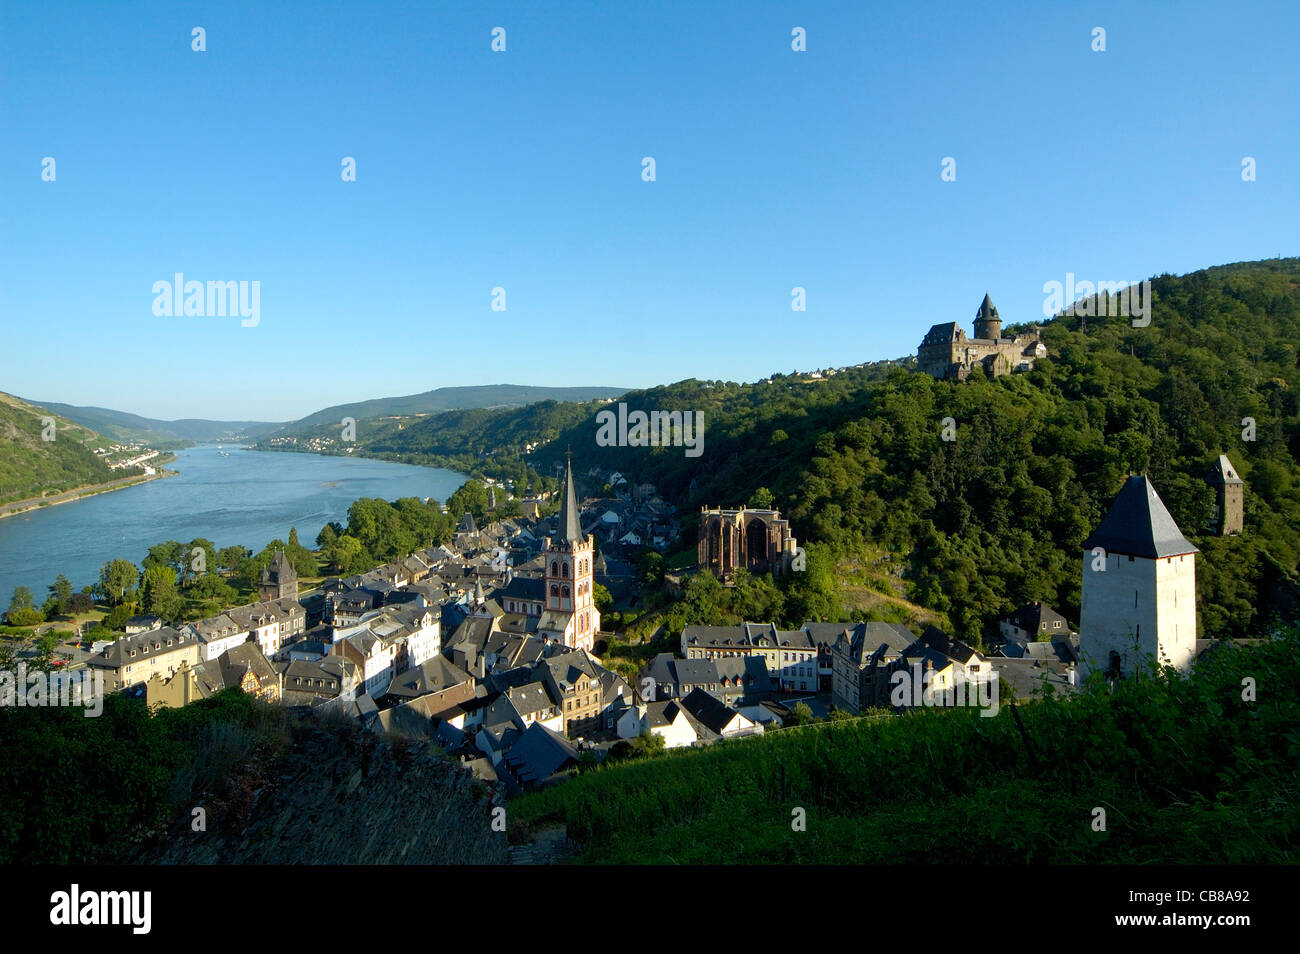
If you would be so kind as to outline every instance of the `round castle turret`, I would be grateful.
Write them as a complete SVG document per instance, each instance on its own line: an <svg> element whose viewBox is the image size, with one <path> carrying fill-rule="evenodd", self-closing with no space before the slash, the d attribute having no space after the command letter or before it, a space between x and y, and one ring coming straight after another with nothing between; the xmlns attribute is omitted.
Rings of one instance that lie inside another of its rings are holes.
<svg viewBox="0 0 1300 954"><path fill-rule="evenodd" d="M987 292L976 315L974 326L974 336L979 339L988 339L997 340L1001 338L1001 320L997 310Z"/></svg>

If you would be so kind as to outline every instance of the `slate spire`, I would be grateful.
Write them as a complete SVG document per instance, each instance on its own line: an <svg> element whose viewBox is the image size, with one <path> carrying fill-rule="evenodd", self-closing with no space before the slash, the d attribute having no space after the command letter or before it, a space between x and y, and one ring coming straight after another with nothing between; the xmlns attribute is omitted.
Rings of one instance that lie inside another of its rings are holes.
<svg viewBox="0 0 1300 954"><path fill-rule="evenodd" d="M573 482L571 455L567 455L564 495L562 499L559 515L558 530L561 540L570 543L581 543L584 538L581 528L579 516L579 509Z"/></svg>

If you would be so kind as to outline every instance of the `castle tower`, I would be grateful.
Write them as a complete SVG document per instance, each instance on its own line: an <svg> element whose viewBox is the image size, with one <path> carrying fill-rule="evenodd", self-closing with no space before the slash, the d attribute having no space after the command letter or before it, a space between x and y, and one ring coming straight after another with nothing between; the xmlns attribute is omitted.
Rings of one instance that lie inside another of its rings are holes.
<svg viewBox="0 0 1300 954"><path fill-rule="evenodd" d="M594 604L593 580L594 540L582 533L579 508L573 482L572 467L570 459L565 467L565 482L556 533L548 539L543 553L545 560L545 602L537 633L570 647L592 651L600 622L600 615Z"/></svg>
<svg viewBox="0 0 1300 954"><path fill-rule="evenodd" d="M268 567L263 570L259 584L259 601L264 602L285 598L297 598L298 589L296 572L283 550L277 550Z"/></svg>
<svg viewBox="0 0 1300 954"><path fill-rule="evenodd" d="M1200 551L1185 539L1147 477L1130 475L1099 527L1083 544L1083 572L1080 626L1080 677L1096 669L1121 677L1133 676L1150 659L1187 671L1195 655L1196 625L1195 555Z"/></svg>
<svg viewBox="0 0 1300 954"><path fill-rule="evenodd" d="M975 338L997 340L1001 339L1001 320L997 310L991 300L990 296L986 293L977 313L973 329Z"/></svg>
<svg viewBox="0 0 1300 954"><path fill-rule="evenodd" d="M1216 498L1214 525L1215 532L1222 536L1241 533L1243 529L1244 483L1226 455L1220 455L1205 479L1215 490Z"/></svg>

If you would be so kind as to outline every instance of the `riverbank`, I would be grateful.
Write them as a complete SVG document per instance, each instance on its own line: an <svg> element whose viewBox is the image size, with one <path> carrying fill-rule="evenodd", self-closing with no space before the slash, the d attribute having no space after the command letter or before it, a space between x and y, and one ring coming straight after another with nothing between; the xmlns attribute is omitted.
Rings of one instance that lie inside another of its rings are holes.
<svg viewBox="0 0 1300 954"><path fill-rule="evenodd" d="M406 497L446 499L467 480L464 474L369 460L302 454L262 453L226 446L228 457L212 444L180 451L168 470L180 471L176 479L151 481L130 492L97 494L74 506L45 506L27 510L17 519L0 520L0 598L5 600L17 585L42 593L61 572L77 589L96 583L104 563L121 557L138 565L151 547L165 541L209 540L219 549L237 544L258 552L272 539L286 540L292 528L309 545L327 522L347 522L349 508L358 499L374 497L390 501Z"/></svg>
<svg viewBox="0 0 1300 954"><path fill-rule="evenodd" d="M90 485L46 497L24 499L0 506L0 519L44 508L126 488L165 477L176 476L178 471L163 470L151 475L138 475L94 485Z"/></svg>

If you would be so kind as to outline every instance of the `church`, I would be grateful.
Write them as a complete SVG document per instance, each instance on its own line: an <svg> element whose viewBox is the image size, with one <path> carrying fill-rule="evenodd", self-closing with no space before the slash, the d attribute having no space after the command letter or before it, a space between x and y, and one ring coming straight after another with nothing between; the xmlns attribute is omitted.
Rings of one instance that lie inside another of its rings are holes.
<svg viewBox="0 0 1300 954"><path fill-rule="evenodd" d="M1195 558L1199 551L1184 536L1145 475L1129 476L1100 525L1083 543L1083 574L1080 622L1080 677L1099 669L1112 678L1132 677L1151 660L1187 671L1194 660L1197 634Z"/></svg>
<svg viewBox="0 0 1300 954"><path fill-rule="evenodd" d="M982 366L990 377L1030 370L1037 358L1046 357L1047 350L1037 329L1006 338L1002 335L1000 315L986 292L973 325L974 337L968 338L957 323L951 322L933 325L918 348L918 369L936 378L965 381L975 366Z"/></svg>
<svg viewBox="0 0 1300 954"><path fill-rule="evenodd" d="M594 603L594 539L582 532L579 507L573 481L571 458L566 464L565 479L556 533L547 539L543 553L545 563L543 611L538 623L537 634L566 646L592 652L600 624L600 614Z"/></svg>
<svg viewBox="0 0 1300 954"><path fill-rule="evenodd" d="M770 573L781 575L790 570L798 549L796 539L791 533L788 521L782 518L778 510L743 507L738 510L701 507L699 518L698 565L725 579L730 578L736 569L743 568L757 574Z"/></svg>

